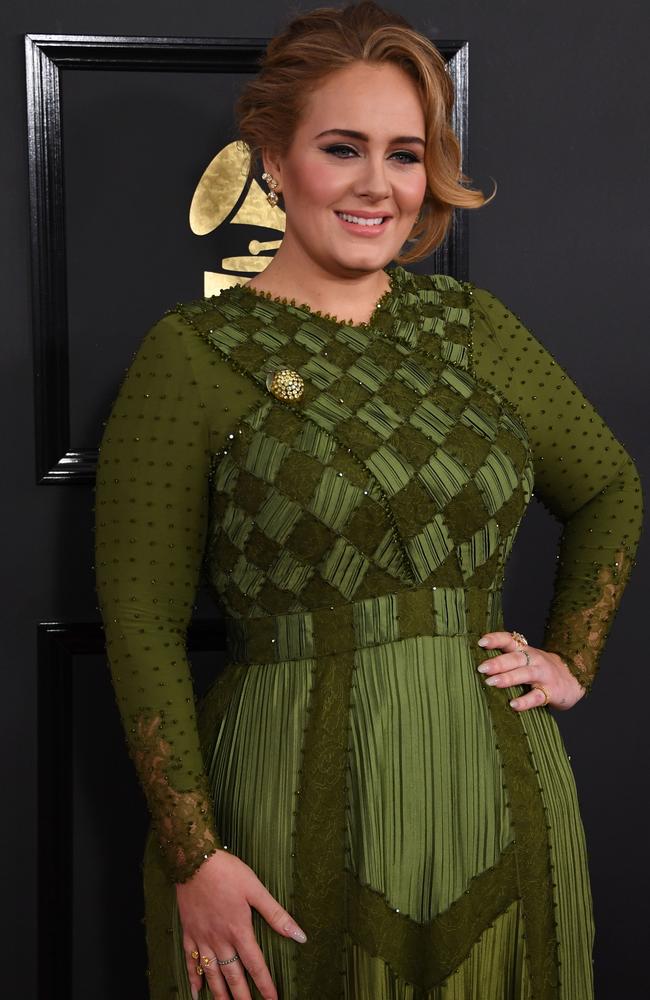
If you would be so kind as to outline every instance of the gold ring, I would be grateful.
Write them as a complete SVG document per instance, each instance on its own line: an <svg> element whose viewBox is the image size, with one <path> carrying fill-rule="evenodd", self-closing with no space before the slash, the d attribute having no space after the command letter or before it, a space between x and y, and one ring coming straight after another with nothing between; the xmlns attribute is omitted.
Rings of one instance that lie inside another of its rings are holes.
<svg viewBox="0 0 650 1000"><path fill-rule="evenodd" d="M199 958L199 951L195 949L191 953L191 957L196 960L197 959Z"/></svg>
<svg viewBox="0 0 650 1000"><path fill-rule="evenodd" d="M197 974L200 976L204 975L204 971L202 966L199 964L197 964L196 969Z"/></svg>
<svg viewBox="0 0 650 1000"><path fill-rule="evenodd" d="M511 631L511 635L517 646L517 650L521 650L522 647L528 645L528 642L526 638L522 633L515 631Z"/></svg>
<svg viewBox="0 0 650 1000"><path fill-rule="evenodd" d="M545 697L545 701L538 707L543 707L551 700L547 691L543 686L539 685L533 685L533 689L536 689L542 691Z"/></svg>

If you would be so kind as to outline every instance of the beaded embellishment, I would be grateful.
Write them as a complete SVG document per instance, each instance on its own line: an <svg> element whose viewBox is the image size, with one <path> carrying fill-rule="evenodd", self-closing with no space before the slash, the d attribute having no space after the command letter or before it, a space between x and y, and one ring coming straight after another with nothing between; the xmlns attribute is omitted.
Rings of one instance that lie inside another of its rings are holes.
<svg viewBox="0 0 650 1000"><path fill-rule="evenodd" d="M282 368L268 374L266 380L267 388L279 399L283 401L292 402L296 401L302 398L304 391L305 384L303 379L299 373L292 369L288 368Z"/></svg>

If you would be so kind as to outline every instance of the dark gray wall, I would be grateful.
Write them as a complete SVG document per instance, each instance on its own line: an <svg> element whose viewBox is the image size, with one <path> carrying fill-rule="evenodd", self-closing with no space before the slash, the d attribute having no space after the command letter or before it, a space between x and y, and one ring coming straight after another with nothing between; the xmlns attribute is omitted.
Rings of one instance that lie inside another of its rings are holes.
<svg viewBox="0 0 650 1000"><path fill-rule="evenodd" d="M649 456L646 438L648 354L645 290L647 286L648 71L646 5L640 0L566 1L405 0L399 10L432 37L470 40L470 173L489 191L491 176L500 184L496 200L471 219L470 278L504 299L569 370L646 472ZM64 0L14 0L2 9L0 186L1 264L5 310L1 335L3 452L8 459L3 491L2 692L0 731L7 743L0 756L4 820L2 824L5 900L2 907L3 995L35 997L36 803L36 622L52 620L96 620L91 567L91 490L34 485L32 372L23 32L144 35L269 36L280 24L285 6L256 0L243 5L171 0L112 0L110 5ZM648 820L645 796L647 765L645 602L650 568L645 544L607 649L593 695L559 720L573 758L588 836L598 930L596 961L599 1000L645 995L649 983L645 950ZM513 560L507 600L513 624L539 641L549 594L556 528L536 506L528 514ZM87 712L92 716L105 689L91 686ZM75 999L94 995L90 984L74 992ZM87 892L86 905L102 903Z"/></svg>

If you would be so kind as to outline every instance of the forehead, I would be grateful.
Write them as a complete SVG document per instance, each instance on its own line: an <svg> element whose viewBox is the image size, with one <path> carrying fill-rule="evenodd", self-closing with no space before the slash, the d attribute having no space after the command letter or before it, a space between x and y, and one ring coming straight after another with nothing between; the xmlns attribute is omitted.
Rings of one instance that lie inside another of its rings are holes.
<svg viewBox="0 0 650 1000"><path fill-rule="evenodd" d="M297 131L317 133L330 128L353 129L380 134L391 132L398 126L400 131L424 137L425 121L421 99L414 81L402 69L391 63L371 64L358 62L326 76L308 96Z"/></svg>

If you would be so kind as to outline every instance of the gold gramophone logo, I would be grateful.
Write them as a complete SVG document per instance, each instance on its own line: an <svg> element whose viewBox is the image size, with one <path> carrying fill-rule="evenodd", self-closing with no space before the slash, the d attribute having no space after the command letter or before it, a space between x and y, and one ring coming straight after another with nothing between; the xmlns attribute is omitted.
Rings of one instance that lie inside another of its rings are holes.
<svg viewBox="0 0 650 1000"><path fill-rule="evenodd" d="M281 234L285 233L285 213L277 206L270 205L261 187L253 177L249 182L250 153L247 145L240 139L225 146L211 161L198 183L190 206L189 219L191 231L198 236L208 235L223 225L245 225L274 230ZM221 260L222 271L204 271L204 296L217 295L225 288L244 283L255 274L264 270L272 258L272 254L280 245L282 236L270 241L251 240L248 245L249 255L225 257Z"/></svg>

